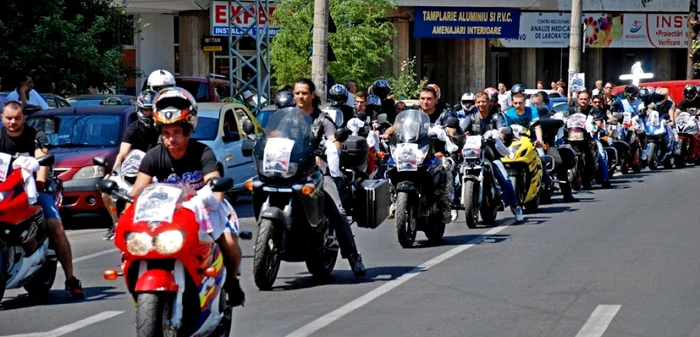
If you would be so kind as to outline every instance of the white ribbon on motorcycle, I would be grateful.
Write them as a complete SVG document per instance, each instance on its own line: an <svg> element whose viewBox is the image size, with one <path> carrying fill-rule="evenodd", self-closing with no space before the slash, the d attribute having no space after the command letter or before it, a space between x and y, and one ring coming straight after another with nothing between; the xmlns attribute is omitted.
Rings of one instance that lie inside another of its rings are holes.
<svg viewBox="0 0 700 337"><path fill-rule="evenodd" d="M453 153L459 149L457 145L453 143L446 133L442 126L436 125L428 129L428 136L437 136L438 140L445 142L445 148L449 153Z"/></svg>
<svg viewBox="0 0 700 337"><path fill-rule="evenodd" d="M505 145L502 140L500 136L500 131L498 130L490 130L485 133L484 134L484 138L487 138L495 140L495 147L499 153L503 156L508 156L510 153L509 149Z"/></svg>
<svg viewBox="0 0 700 337"><path fill-rule="evenodd" d="M40 169L39 162L35 158L27 156L21 156L14 160L13 165L13 169L22 169L22 176L25 187L25 189L30 204L35 204L38 198L38 193L33 173Z"/></svg>
<svg viewBox="0 0 700 337"><path fill-rule="evenodd" d="M182 203L182 206L193 211L196 220L200 226L200 230L210 234L214 239L218 239L224 231L229 220L237 232L238 225L238 220L237 215L234 209L226 200L220 201L214 195L209 185L205 185L189 200Z"/></svg>
<svg viewBox="0 0 700 337"><path fill-rule="evenodd" d="M357 118L353 118L349 120L347 124L347 128L351 131L353 136L358 136L359 130L364 127L365 123L361 120Z"/></svg>

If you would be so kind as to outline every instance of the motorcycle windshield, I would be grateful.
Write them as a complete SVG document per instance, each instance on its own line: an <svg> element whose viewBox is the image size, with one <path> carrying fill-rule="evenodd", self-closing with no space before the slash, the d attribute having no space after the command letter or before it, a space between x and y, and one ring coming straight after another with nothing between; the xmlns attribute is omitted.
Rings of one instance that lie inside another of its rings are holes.
<svg viewBox="0 0 700 337"><path fill-rule="evenodd" d="M416 143L422 138L427 137L430 124L430 120L427 114L424 113L417 110L406 110L397 115L394 125L394 128L398 143Z"/></svg>
<svg viewBox="0 0 700 337"><path fill-rule="evenodd" d="M571 129L572 128L578 128L585 129L585 126L587 118L585 114L579 113L575 113L568 118L567 123L567 128Z"/></svg>
<svg viewBox="0 0 700 337"><path fill-rule="evenodd" d="M302 113L297 108L285 108L274 113L266 126L264 134L255 144L255 162L258 173L267 177L273 177L278 176L284 178L292 177L297 173L299 166L313 160L314 156L311 141L311 117Z"/></svg>
<svg viewBox="0 0 700 337"><path fill-rule="evenodd" d="M184 201L185 196L195 192L184 185L162 184L152 184L145 188L138 197L136 201L134 215L134 222L146 221L171 222L177 205Z"/></svg>
<svg viewBox="0 0 700 337"><path fill-rule="evenodd" d="M683 112L679 114L679 115L676 119L676 124L677 124L679 128L682 128L691 123L692 123L690 114L686 112Z"/></svg>

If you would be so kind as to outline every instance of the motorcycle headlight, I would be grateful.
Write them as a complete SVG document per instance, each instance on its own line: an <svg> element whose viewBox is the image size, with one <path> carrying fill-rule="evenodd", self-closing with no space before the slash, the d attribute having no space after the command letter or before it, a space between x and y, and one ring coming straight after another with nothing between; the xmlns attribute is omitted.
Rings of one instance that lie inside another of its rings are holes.
<svg viewBox="0 0 700 337"><path fill-rule="evenodd" d="M155 250L159 253L164 255L168 254L172 254L178 252L182 248L184 241L184 232L177 230L172 230L163 232L156 237L155 242Z"/></svg>
<svg viewBox="0 0 700 337"><path fill-rule="evenodd" d="M275 172L265 172L264 170L260 169L259 168L258 173L264 176L269 178L280 177L285 178L289 178L295 175L296 175L299 165L298 163L294 162L290 162L288 166L287 173ZM262 161L258 164L262 167Z"/></svg>
<svg viewBox="0 0 700 337"><path fill-rule="evenodd" d="M146 233L140 232L130 232L126 234L126 245L129 252L134 255L140 256L147 255L153 248L153 237Z"/></svg>
<svg viewBox="0 0 700 337"><path fill-rule="evenodd" d="M510 147L510 152L508 157L511 159L514 159L516 155L516 154L519 150L521 148L521 144L515 144Z"/></svg>
<svg viewBox="0 0 700 337"><path fill-rule="evenodd" d="M660 128L654 131L654 135L659 135L665 133L665 129L664 128Z"/></svg>
<svg viewBox="0 0 700 337"><path fill-rule="evenodd" d="M100 178L105 176L105 170L103 166L91 165L93 166L87 166L82 168L74 175L72 179L83 179Z"/></svg>

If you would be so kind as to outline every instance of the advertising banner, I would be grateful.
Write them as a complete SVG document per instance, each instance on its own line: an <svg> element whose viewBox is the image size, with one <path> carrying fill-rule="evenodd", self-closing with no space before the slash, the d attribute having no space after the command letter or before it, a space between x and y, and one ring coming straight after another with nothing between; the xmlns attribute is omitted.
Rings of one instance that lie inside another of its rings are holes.
<svg viewBox="0 0 700 337"><path fill-rule="evenodd" d="M648 13L681 12L689 12L689 4L688 0L582 0L582 6L583 12L644 12ZM562 11L571 11L572 0L558 0L557 10Z"/></svg>
<svg viewBox="0 0 700 337"><path fill-rule="evenodd" d="M229 10L227 1L213 1L211 5L211 35L216 36L228 36L229 22L229 18L233 18L235 23L239 27L233 26L233 35L243 35L244 29L253 26L256 19L260 25L265 24L264 12L256 13L254 6L250 7L254 15L252 15L242 7L237 5L236 3L232 3L230 10ZM270 25L268 29L269 36L275 36L279 31L279 27ZM274 13L275 7L270 4L269 11L269 18ZM257 37L257 30L253 29L250 34Z"/></svg>
<svg viewBox="0 0 700 337"><path fill-rule="evenodd" d="M567 48L569 45L570 17L570 13L551 13L525 12L520 15L519 33L516 38L507 38L495 39L491 41L493 47L523 48Z"/></svg>
<svg viewBox="0 0 700 337"><path fill-rule="evenodd" d="M584 28L583 34L586 48L687 48L688 38L687 15L677 14L654 14L586 13L583 18Z"/></svg>
<svg viewBox="0 0 700 337"><path fill-rule="evenodd" d="M520 19L520 10L509 8L491 8L439 7L415 7L414 12L414 37L419 38L518 38Z"/></svg>

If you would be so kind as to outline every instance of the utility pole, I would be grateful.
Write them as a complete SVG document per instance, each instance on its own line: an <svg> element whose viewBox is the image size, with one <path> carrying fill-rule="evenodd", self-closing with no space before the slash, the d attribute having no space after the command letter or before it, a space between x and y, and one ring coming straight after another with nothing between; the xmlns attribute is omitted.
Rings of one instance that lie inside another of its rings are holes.
<svg viewBox="0 0 700 337"><path fill-rule="evenodd" d="M694 62L693 57L694 53L693 48L693 43L696 39L696 35L694 31L694 25L696 24L697 16L697 0L690 0L689 9L688 24L688 48L687 69L687 73L686 75L687 79L694 79Z"/></svg>
<svg viewBox="0 0 700 337"><path fill-rule="evenodd" d="M323 103L325 99L327 91L326 87L327 79L327 65L328 27L329 7L328 9L329 0L315 0L314 5L313 39L312 44L312 70L311 72L312 80L317 87L317 94Z"/></svg>
<svg viewBox="0 0 700 337"><path fill-rule="evenodd" d="M581 46L582 42L582 0L572 0L571 15L570 40L569 55L569 65L568 74L569 84L575 73L580 73Z"/></svg>

